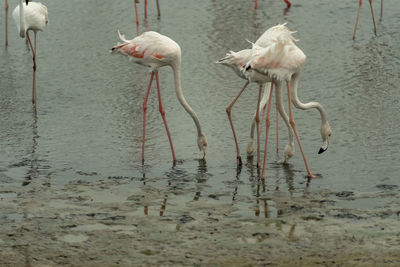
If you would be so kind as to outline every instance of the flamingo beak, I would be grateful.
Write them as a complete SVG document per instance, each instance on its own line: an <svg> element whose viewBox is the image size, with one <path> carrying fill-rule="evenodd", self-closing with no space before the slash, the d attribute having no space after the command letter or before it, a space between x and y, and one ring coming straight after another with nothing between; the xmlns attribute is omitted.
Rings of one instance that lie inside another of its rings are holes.
<svg viewBox="0 0 400 267"><path fill-rule="evenodd" d="M327 138L322 146L321 146L319 151L318 154L321 154L327 150L329 145L329 137L327 137Z"/></svg>
<svg viewBox="0 0 400 267"><path fill-rule="evenodd" d="M26 0L26 5L28 5L29 1L30 0Z"/></svg>

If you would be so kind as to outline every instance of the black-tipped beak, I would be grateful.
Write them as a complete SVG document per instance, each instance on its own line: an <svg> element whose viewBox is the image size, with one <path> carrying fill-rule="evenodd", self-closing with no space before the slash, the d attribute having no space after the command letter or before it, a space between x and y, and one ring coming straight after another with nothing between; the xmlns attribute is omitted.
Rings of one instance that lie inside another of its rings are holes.
<svg viewBox="0 0 400 267"><path fill-rule="evenodd" d="M26 0L26 5L28 5L29 1L30 0Z"/></svg>
<svg viewBox="0 0 400 267"><path fill-rule="evenodd" d="M321 147L318 153L319 154L321 154L327 150L327 148L325 149Z"/></svg>

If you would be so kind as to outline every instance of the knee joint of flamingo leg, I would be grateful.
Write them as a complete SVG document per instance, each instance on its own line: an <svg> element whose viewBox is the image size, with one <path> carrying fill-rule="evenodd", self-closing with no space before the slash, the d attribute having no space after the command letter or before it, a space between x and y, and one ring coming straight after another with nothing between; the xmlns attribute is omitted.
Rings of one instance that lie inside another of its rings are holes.
<svg viewBox="0 0 400 267"><path fill-rule="evenodd" d="M229 106L226 110L227 115L230 116L231 114L231 109Z"/></svg>
<svg viewBox="0 0 400 267"><path fill-rule="evenodd" d="M270 124L270 119L266 119L266 127L269 128L271 123Z"/></svg>
<svg viewBox="0 0 400 267"><path fill-rule="evenodd" d="M292 119L289 120L290 125L294 128L295 126L295 121Z"/></svg>
<svg viewBox="0 0 400 267"><path fill-rule="evenodd" d="M165 114L165 110L163 108L159 108L159 111L162 116L166 115Z"/></svg>
<svg viewBox="0 0 400 267"><path fill-rule="evenodd" d="M145 103L143 103L142 108L143 106L143 111L146 112L147 110L147 104Z"/></svg>

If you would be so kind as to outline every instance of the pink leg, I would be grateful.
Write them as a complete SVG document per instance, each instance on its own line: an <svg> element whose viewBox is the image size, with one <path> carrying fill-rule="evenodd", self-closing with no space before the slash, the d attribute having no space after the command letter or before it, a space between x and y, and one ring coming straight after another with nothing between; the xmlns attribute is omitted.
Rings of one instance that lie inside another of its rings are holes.
<svg viewBox="0 0 400 267"><path fill-rule="evenodd" d="M136 17L137 32L137 35L139 35L139 21L138 14L137 5L137 1L135 0L134 4Z"/></svg>
<svg viewBox="0 0 400 267"><path fill-rule="evenodd" d="M267 112L266 119L266 136L265 141L263 165L261 178L264 179L265 179L266 160L267 156L267 152L268 136L270 124L270 118L269 120L270 113L271 103L273 88L274 83L272 82L271 81L270 96L268 102Z"/></svg>
<svg viewBox="0 0 400 267"><path fill-rule="evenodd" d="M257 106L255 120L256 120L257 136L257 166L259 169L260 165L260 120L259 115L260 101L261 97L262 85L259 85L259 90Z"/></svg>
<svg viewBox="0 0 400 267"><path fill-rule="evenodd" d="M289 8L291 7L291 2L288 0L284 0L285 4L286 2L287 8Z"/></svg>
<svg viewBox="0 0 400 267"><path fill-rule="evenodd" d="M167 123L165 114L165 110L163 108L162 104L160 88L159 83L158 72L155 72L157 87L158 96L159 102L159 111L162 117L165 127L170 145L172 153L173 160L174 164L176 163L176 159L172 141Z"/></svg>
<svg viewBox="0 0 400 267"><path fill-rule="evenodd" d="M146 21L147 31L149 31L148 16L148 0L145 0L145 17Z"/></svg>
<svg viewBox="0 0 400 267"><path fill-rule="evenodd" d="M9 10L8 0L5 0L5 40L6 38L5 43L5 45L8 46L8 8Z"/></svg>
<svg viewBox="0 0 400 267"><path fill-rule="evenodd" d="M277 143L276 152L279 153L279 116L278 109L276 106L276 133Z"/></svg>
<svg viewBox="0 0 400 267"><path fill-rule="evenodd" d="M291 83L287 82L288 95L289 109L289 121L296 136L297 141L299 145L303 158L309 178L314 178L317 176L314 176L311 172L305 156L301 143L298 132L296 128L296 127L292 113L291 104L291 99L290 84Z"/></svg>
<svg viewBox="0 0 400 267"><path fill-rule="evenodd" d="M35 46L33 46L29 36L28 32L26 32L26 37L30 46L32 51L33 61L33 81L32 98L32 103L34 104L36 103L36 31L34 36L35 40L34 44Z"/></svg>
<svg viewBox="0 0 400 267"><path fill-rule="evenodd" d="M255 0L254 7L254 9L257 9L258 4L258 0Z"/></svg>
<svg viewBox="0 0 400 267"><path fill-rule="evenodd" d="M154 76L154 72L152 72L151 75L150 81L148 86L143 104L143 129L142 146L142 164L144 164L144 153L145 143L146 125L146 120L147 102L150 90Z"/></svg>
<svg viewBox="0 0 400 267"><path fill-rule="evenodd" d="M383 14L383 0L381 0L381 8L380 17L382 20Z"/></svg>
<svg viewBox="0 0 400 267"><path fill-rule="evenodd" d="M249 81L247 81L236 97L234 99L231 104L227 107L226 111L228 116L233 133L235 143L237 152L237 161L239 165L242 165L242 161L241 159L240 152L239 148L236 134L234 128L231 116L231 110L233 106L242 93L248 85L249 83Z"/></svg>
<svg viewBox="0 0 400 267"><path fill-rule="evenodd" d="M359 5L357 13L356 22L354 31L353 36L353 40L355 40L357 28L359 19L360 11L362 4L362 0L359 0Z"/></svg>
<svg viewBox="0 0 400 267"><path fill-rule="evenodd" d="M376 36L376 26L375 22L374 13L372 5L372 0L369 0L370 7L371 11L372 17L374 28L374 33Z"/></svg>

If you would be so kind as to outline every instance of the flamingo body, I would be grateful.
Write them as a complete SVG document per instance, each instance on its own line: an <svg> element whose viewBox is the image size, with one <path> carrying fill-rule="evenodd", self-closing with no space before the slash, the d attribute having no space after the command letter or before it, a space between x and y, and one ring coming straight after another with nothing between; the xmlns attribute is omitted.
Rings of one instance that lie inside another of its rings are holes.
<svg viewBox="0 0 400 267"><path fill-rule="evenodd" d="M43 30L48 23L48 14L47 7L41 3L35 2L29 2L29 4L27 5L22 4L24 14L22 19L20 16L20 6L21 4L16 7L13 12L12 15L14 19L21 37L25 37L25 33L30 30L35 32L39 31L43 31ZM23 23L21 23L21 18L23 21Z"/></svg>

